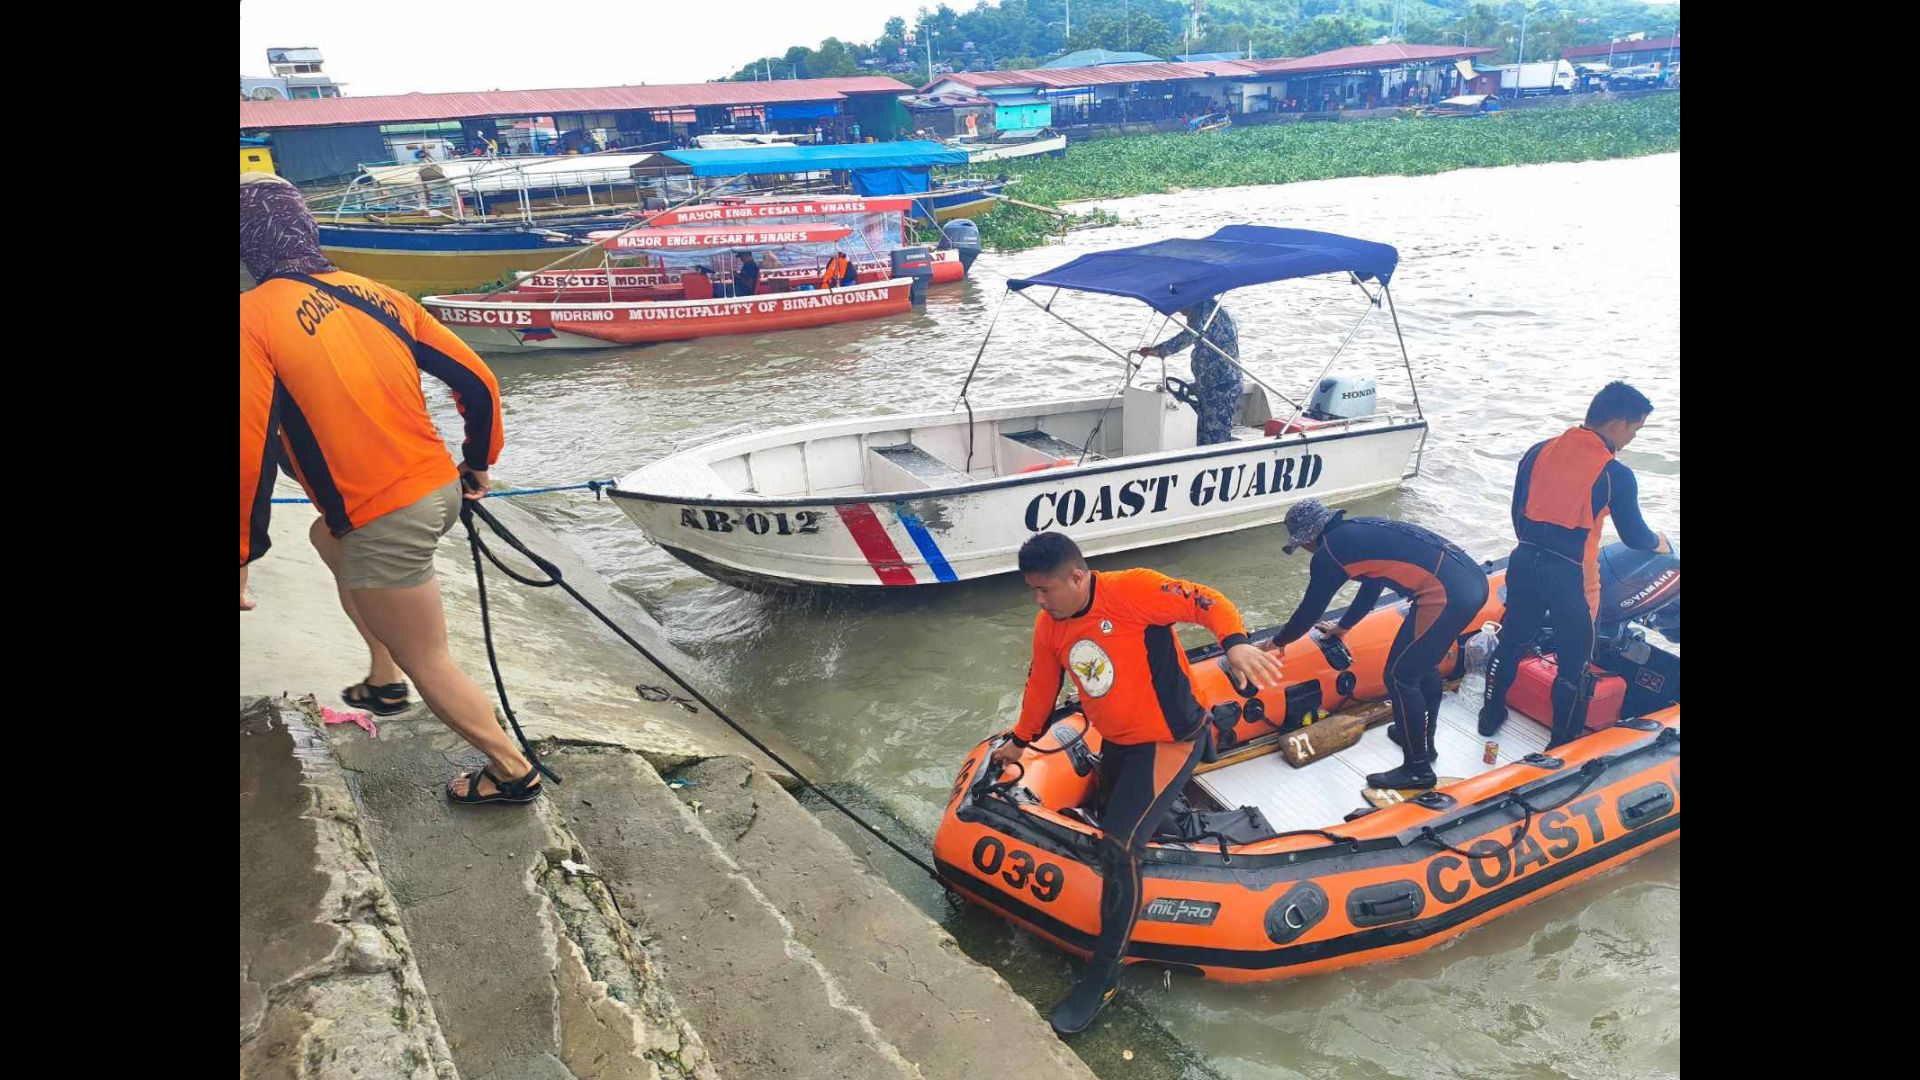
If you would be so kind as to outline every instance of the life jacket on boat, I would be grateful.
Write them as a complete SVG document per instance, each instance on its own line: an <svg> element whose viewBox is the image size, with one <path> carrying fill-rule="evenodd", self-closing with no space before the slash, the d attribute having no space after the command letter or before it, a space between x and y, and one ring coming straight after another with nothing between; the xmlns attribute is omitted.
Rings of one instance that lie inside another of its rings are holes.
<svg viewBox="0 0 1920 1080"><path fill-rule="evenodd" d="M1602 435L1588 428L1577 426L1540 444L1523 462L1516 483L1525 486L1526 494L1516 516L1518 539L1568 558L1580 562L1589 608L1597 613L1599 592L1598 548L1603 525L1611 506L1603 500L1596 510L1595 486L1614 457L1615 450Z"/></svg>
<svg viewBox="0 0 1920 1080"><path fill-rule="evenodd" d="M837 252L828 262L820 278L818 287L823 290L841 286L851 267L850 261L844 252Z"/></svg>
<svg viewBox="0 0 1920 1080"><path fill-rule="evenodd" d="M1019 474L1033 473L1061 467L1071 467L1077 464L1076 460L1071 458L1060 458L1053 461L1040 463L1021 468L1015 471Z"/></svg>

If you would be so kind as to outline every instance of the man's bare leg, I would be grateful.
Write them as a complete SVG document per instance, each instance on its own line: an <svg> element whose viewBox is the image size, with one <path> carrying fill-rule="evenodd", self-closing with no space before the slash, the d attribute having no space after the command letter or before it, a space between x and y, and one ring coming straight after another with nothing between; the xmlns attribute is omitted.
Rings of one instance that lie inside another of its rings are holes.
<svg viewBox="0 0 1920 1080"><path fill-rule="evenodd" d="M448 648L444 610L437 579L419 585L405 588L351 590L351 599L375 639L390 643L392 659L413 681L427 705L448 726L487 757L491 773L503 780L517 780L532 767L514 740L497 722L491 700L455 663ZM481 794L493 794L499 787L486 777L481 778ZM463 778L454 780L454 794L465 794L468 786Z"/></svg>
<svg viewBox="0 0 1920 1080"><path fill-rule="evenodd" d="M352 592L340 583L339 577L342 555L342 544L327 528L324 519L316 518L309 531L310 541L335 577L337 594L342 607L367 645L371 658L367 682L374 686L385 686L402 682L402 671L385 645L368 628L356 605Z"/></svg>

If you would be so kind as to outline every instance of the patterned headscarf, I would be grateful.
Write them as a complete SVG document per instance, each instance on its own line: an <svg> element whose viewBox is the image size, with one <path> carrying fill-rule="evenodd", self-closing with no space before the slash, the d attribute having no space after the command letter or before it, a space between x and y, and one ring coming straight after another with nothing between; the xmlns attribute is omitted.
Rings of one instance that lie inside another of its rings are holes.
<svg viewBox="0 0 1920 1080"><path fill-rule="evenodd" d="M240 185L240 259L257 282L274 273L293 272L315 274L338 269L320 252L316 223L296 188L280 177L260 173L244 173Z"/></svg>

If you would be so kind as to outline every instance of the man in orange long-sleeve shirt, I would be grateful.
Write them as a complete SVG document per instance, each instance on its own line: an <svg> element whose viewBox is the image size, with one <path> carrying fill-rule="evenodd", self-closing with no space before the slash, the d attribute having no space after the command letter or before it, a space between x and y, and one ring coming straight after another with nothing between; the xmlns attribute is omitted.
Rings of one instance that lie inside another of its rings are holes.
<svg viewBox="0 0 1920 1080"><path fill-rule="evenodd" d="M1210 587L1173 579L1146 568L1095 574L1075 544L1063 534L1047 532L1030 537L1019 552L1019 567L1041 610L1035 619L1033 655L1020 717L1009 742L992 753L996 767L1016 759L1024 746L1040 736L1061 688L1063 672L1072 672L1083 713L1103 737L1101 760L1102 815L1100 932L1090 961L1078 983L1050 1017L1062 1035L1083 1031L1114 993L1125 949L1138 916L1141 895L1140 856L1199 760L1208 718L1193 693L1189 663L1172 630L1176 622L1195 622L1212 631L1226 649L1226 661L1237 680L1266 689L1280 685L1279 660L1249 644L1243 620L1231 601Z"/></svg>
<svg viewBox="0 0 1920 1080"><path fill-rule="evenodd" d="M387 716L407 708L407 674L436 715L488 757L489 765L448 783L449 797L464 802L527 802L538 795L540 770L498 726L490 700L453 661L447 648L445 616L433 569L434 548L458 517L464 478L469 499L483 496L502 445L499 391L493 375L474 353L403 293L334 267L319 250L316 226L297 190L276 176L243 174L241 189L241 259L260 284L240 300L240 554L242 611L255 606L246 589L248 564L267 552L270 502L277 467L291 471L320 512L309 537L335 576L342 605L370 649L370 675L341 694L348 704ZM460 466L451 461L427 410L420 382L423 371L452 388L467 429Z"/></svg>

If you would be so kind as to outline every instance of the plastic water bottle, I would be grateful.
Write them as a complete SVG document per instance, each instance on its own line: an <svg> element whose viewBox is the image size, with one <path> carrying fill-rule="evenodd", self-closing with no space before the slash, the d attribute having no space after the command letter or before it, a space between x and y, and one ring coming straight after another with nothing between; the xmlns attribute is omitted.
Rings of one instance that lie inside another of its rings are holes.
<svg viewBox="0 0 1920 1080"><path fill-rule="evenodd" d="M1465 656L1466 664L1459 692L1466 701L1477 702L1484 697L1486 672L1492 656L1498 645L1499 624L1491 621L1483 624L1479 632L1465 644Z"/></svg>

